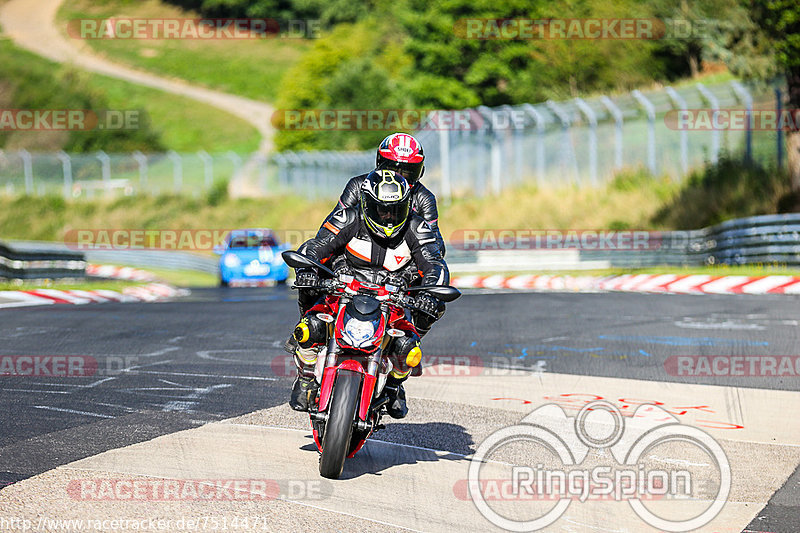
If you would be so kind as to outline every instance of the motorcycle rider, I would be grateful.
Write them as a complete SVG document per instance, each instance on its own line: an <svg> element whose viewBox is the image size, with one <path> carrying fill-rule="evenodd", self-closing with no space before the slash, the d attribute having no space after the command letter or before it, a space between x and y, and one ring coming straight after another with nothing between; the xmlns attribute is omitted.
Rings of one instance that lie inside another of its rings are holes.
<svg viewBox="0 0 800 533"><path fill-rule="evenodd" d="M406 180L411 190L410 206L412 211L427 221L444 258L446 253L445 244L438 226L438 210L435 195L419 181L424 173L424 151L420 142L411 135L403 133L394 133L383 139L376 152L376 170L392 170L402 175ZM359 206L362 184L368 173L351 178L347 183L340 197L338 204L325 220L322 227L331 221L334 214L345 208ZM393 280L394 284L402 288L419 281L416 270L410 263L405 270L396 274ZM293 354L297 348L297 342L291 334L283 346L286 351ZM302 297L298 299L301 317L305 314L309 306L305 304L311 300ZM444 314L445 308L441 302L437 311L438 318ZM337 267L341 266L341 257L337 257L332 260L332 264Z"/></svg>
<svg viewBox="0 0 800 533"><path fill-rule="evenodd" d="M408 183L411 189L411 210L428 222L441 249L443 256L446 252L444 243L438 225L438 209L435 195L420 182L425 169L424 164L425 157L422 145L416 138L411 135L403 133L394 133L383 139L377 150L376 159L376 169L381 170L385 169L394 171L402 175ZM347 183L341 195L337 206L326 219L326 223L337 209L357 206L360 200L360 191L361 185L367 173L351 178Z"/></svg>
<svg viewBox="0 0 800 533"><path fill-rule="evenodd" d="M381 284L402 284L404 272L422 273L422 285L448 285L449 272L430 224L418 215L410 212L411 188L403 176L391 170L374 170L362 180L358 207L339 207L325 222L316 237L300 245L299 252L320 262L336 256L338 263L333 271L345 271L355 276L357 280ZM412 312L413 322L420 336L410 334L394 340L387 350L395 365L386 382L385 390L391 395L387 410L392 418L403 418L408 412L402 384L412 371L405 364L405 356L419 345L419 340L443 313L441 302L432 295L422 292L415 297L417 309ZM318 353L325 341L328 326L312 313L306 312L295 330L296 347L294 354L298 373L291 392L289 405L296 410L305 411L317 386L314 371ZM320 281L315 269L297 269L295 285L300 289L299 297L301 308L308 311L320 297L312 288Z"/></svg>

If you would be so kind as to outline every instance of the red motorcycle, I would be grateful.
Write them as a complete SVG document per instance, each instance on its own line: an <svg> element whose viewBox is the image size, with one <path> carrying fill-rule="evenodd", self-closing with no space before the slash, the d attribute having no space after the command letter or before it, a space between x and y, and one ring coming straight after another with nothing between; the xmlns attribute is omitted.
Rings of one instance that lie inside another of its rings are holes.
<svg viewBox="0 0 800 533"><path fill-rule="evenodd" d="M319 387L308 408L315 442L321 455L319 469L323 477L335 479L341 475L346 458L353 457L373 432L384 427L379 422L391 395L383 394L387 377L394 366L384 351L393 337L403 337L409 332L416 333L414 325L408 320L406 310L415 310L415 300L409 293L424 290L445 302L453 301L461 295L456 288L445 286L416 286L400 291L397 287L357 281L353 276L343 275L337 276L322 264L295 251L286 251L282 255L287 265L293 268L314 268L330 276L314 288L325 298L309 310L328 325L328 338L318 355L315 372ZM420 364L422 353L417 346L407 354L406 363L410 368Z"/></svg>

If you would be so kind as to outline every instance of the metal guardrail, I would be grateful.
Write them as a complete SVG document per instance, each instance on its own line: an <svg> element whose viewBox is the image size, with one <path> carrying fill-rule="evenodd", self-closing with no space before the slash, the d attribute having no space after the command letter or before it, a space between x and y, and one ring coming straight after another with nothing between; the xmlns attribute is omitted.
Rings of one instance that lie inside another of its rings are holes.
<svg viewBox="0 0 800 533"><path fill-rule="evenodd" d="M659 235L662 245L649 250L589 250L571 249L549 250L465 250L452 243L448 244L447 261L451 271L463 273L550 270L579 270L613 268L643 268L662 265L677 266L772 264L800 266L800 213L779 215L765 215L732 220L700 230L663 232ZM14 246L29 258L38 257L60 260L66 256L74 261L81 260L80 269L85 268L85 261L145 267L198 271L218 275L219 259L186 252L154 250L97 250L80 253L71 252L65 244L44 242L15 242ZM0 278L9 259L1 257L7 248L0 246Z"/></svg>
<svg viewBox="0 0 800 533"><path fill-rule="evenodd" d="M452 272L500 272L540 270L580 270L614 268L643 268L662 265L668 266L737 265L775 264L793 266L800 266L800 213L793 214L756 216L727 221L717 225L699 230L664 232L659 235L661 246L645 250L597 250L563 249L557 250L467 251L459 250L451 243L448 247L448 263Z"/></svg>
<svg viewBox="0 0 800 533"><path fill-rule="evenodd" d="M112 264L130 266L160 268L174 270L188 270L208 273L216 275L219 271L219 259L186 252L143 249L135 250L84 250L81 255L85 257L87 263ZM62 243L58 243L39 241L14 241L14 246L28 251L47 250L70 251L69 247Z"/></svg>
<svg viewBox="0 0 800 533"><path fill-rule="evenodd" d="M80 253L61 250L49 249L28 250L10 247L0 242L0 278L11 279L48 279L85 278L86 263L84 255Z"/></svg>
<svg viewBox="0 0 800 533"><path fill-rule="evenodd" d="M143 267L159 268L173 270L186 270L202 272L215 275L219 274L219 258L206 257L186 252L154 250L122 250L98 251L86 251L86 258L93 263L107 263Z"/></svg>
<svg viewBox="0 0 800 533"><path fill-rule="evenodd" d="M776 263L790 265L800 265L800 213L758 216L727 221L699 232L694 242L699 254L707 264L728 264L735 265Z"/></svg>

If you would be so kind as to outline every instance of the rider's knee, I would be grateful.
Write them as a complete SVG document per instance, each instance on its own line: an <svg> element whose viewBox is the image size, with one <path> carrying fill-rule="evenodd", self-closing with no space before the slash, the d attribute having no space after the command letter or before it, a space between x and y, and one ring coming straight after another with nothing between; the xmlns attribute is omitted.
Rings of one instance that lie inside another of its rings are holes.
<svg viewBox="0 0 800 533"><path fill-rule="evenodd" d="M387 353L390 357L392 361L393 367L392 375L397 378L401 379L407 377L413 368L420 364L422 353L420 347L420 340L419 336L408 331L404 337L394 337L392 343L387 348Z"/></svg>
<svg viewBox="0 0 800 533"><path fill-rule="evenodd" d="M294 337L298 344L295 355L295 362L299 368L315 364L317 359L317 355L327 338L327 324L313 315L305 315L297 325L293 333Z"/></svg>
<svg viewBox="0 0 800 533"><path fill-rule="evenodd" d="M318 347L324 344L327 338L327 324L321 320L316 316L312 314L308 314L301 319L294 331L294 336L300 347L305 349Z"/></svg>

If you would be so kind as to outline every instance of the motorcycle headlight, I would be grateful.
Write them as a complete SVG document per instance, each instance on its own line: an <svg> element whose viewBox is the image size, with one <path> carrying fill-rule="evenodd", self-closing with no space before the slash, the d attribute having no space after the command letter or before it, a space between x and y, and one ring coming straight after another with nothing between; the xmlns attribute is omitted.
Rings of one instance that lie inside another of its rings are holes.
<svg viewBox="0 0 800 533"><path fill-rule="evenodd" d="M370 321L362 321L355 319L350 319L345 326L345 330L344 331L353 342L353 347L358 347L373 337L375 333L375 325Z"/></svg>
<svg viewBox="0 0 800 533"><path fill-rule="evenodd" d="M241 266L241 261L237 255L233 254L226 254L223 259L224 265L230 268L235 268Z"/></svg>

